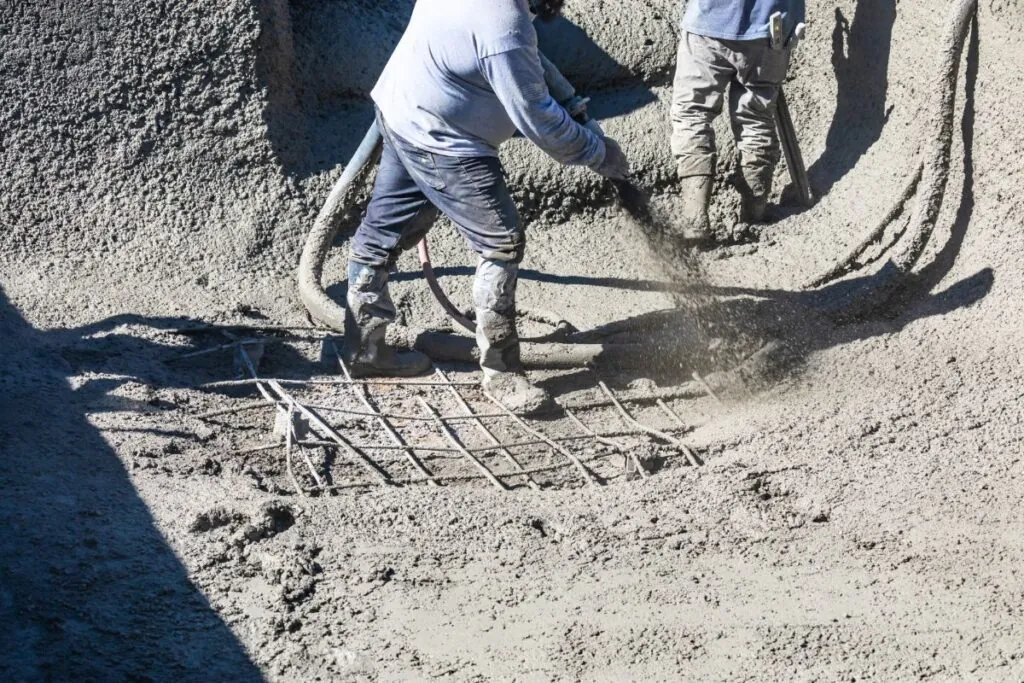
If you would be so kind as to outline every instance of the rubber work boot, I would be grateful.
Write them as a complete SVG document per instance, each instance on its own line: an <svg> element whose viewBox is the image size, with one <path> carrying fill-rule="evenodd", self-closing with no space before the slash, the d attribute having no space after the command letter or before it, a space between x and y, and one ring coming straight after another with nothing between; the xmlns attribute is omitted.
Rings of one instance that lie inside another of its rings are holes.
<svg viewBox="0 0 1024 683"><path fill-rule="evenodd" d="M740 221L749 224L757 224L766 222L769 218L769 204L768 200L772 185L772 176L775 164L764 160L748 163L744 161L740 165L736 186L741 198L740 215Z"/></svg>
<svg viewBox="0 0 1024 683"><path fill-rule="evenodd" d="M743 197L741 203L741 211L740 220L745 223L754 224L762 223L766 221L768 212L768 200L767 193L763 195L751 195Z"/></svg>
<svg viewBox="0 0 1024 683"><path fill-rule="evenodd" d="M387 326L395 319L396 311L388 291L388 272L386 268L369 266L350 260L345 327L345 341L343 355L353 377L386 376L412 376L422 374L431 369L431 360L425 355L416 351L400 351L388 345L385 340Z"/></svg>
<svg viewBox="0 0 1024 683"><path fill-rule="evenodd" d="M682 199L682 228L681 237L687 242L698 244L703 244L711 242L713 238L708 213L713 182L712 175L689 175L680 178L680 187Z"/></svg>
<svg viewBox="0 0 1024 683"><path fill-rule="evenodd" d="M550 406L552 397L544 390L530 383L523 370L520 359L520 345L516 324L515 294L519 267L517 263L481 258L478 264L474 286L474 298L477 325L476 336L480 352L480 363L483 374L483 388L513 413L524 415L538 412Z"/></svg>

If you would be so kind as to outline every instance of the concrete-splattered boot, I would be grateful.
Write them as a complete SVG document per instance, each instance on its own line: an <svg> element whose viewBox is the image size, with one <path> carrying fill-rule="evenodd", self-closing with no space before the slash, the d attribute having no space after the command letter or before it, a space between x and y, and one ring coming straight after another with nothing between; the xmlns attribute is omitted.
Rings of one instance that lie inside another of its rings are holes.
<svg viewBox="0 0 1024 683"><path fill-rule="evenodd" d="M476 338L479 347L484 389L513 412L524 415L539 411L549 406L552 400L546 391L531 384L524 374L520 360L520 349L516 323L515 295L519 264L482 258L478 264L474 286L474 300L477 320Z"/></svg>
<svg viewBox="0 0 1024 683"><path fill-rule="evenodd" d="M348 271L347 307L345 322L345 340L343 356L353 375L357 377L378 376L410 376L422 374L430 369L431 361L427 356L416 351L400 351L388 345L385 340L387 325L395 319L396 311L388 291L388 272L386 268L369 266L350 260Z"/></svg>
<svg viewBox="0 0 1024 683"><path fill-rule="evenodd" d="M768 215L768 193L758 195L748 193L742 195L741 199L740 220L745 223L752 224L758 224L766 222Z"/></svg>
<svg viewBox="0 0 1024 683"><path fill-rule="evenodd" d="M736 184L741 196L740 221L749 224L758 224L766 222L769 218L769 204L768 200L772 186L772 175L774 171L774 163L757 158L757 163L741 163L741 169Z"/></svg>
<svg viewBox="0 0 1024 683"><path fill-rule="evenodd" d="M705 244L711 242L713 238L708 213L713 183L713 178L709 175L686 175L679 178L682 202L681 221L682 230L681 235L686 242L697 244Z"/></svg>

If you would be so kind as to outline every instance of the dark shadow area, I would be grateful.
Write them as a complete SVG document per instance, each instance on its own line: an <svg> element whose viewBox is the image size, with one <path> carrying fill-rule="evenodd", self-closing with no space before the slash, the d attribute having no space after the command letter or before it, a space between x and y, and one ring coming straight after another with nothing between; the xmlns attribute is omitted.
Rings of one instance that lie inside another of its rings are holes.
<svg viewBox="0 0 1024 683"><path fill-rule="evenodd" d="M886 109L888 85L887 73L889 64L893 29L896 17L896 0L858 0L852 23L837 7L832 38L832 63L837 83L837 105L826 140L825 152L807 169L811 183L819 197L827 194L835 184L854 168L858 161L880 137L892 108Z"/></svg>
<svg viewBox="0 0 1024 683"><path fill-rule="evenodd" d="M519 279L553 284L594 286L633 291L685 291L685 287L667 282L651 280L637 280L624 278L559 275L547 273L533 269L524 268L519 271ZM461 276L472 277L475 273L475 268L468 266L435 267L434 271L438 277ZM423 279L422 271L403 271L392 274L390 282L402 282ZM345 283L339 283L328 290L332 297L344 295L346 290Z"/></svg>
<svg viewBox="0 0 1024 683"><path fill-rule="evenodd" d="M551 60L583 96L594 96L597 92L618 88L628 88L630 92L621 96L603 97L591 104L591 113L598 118L615 117L627 114L655 101L656 97L649 87L644 86L641 75L635 73L612 57L599 45L589 37L583 28L563 17L559 17L549 22L536 22L540 50ZM601 74L601 80L596 83L589 83L586 74Z"/></svg>
<svg viewBox="0 0 1024 683"><path fill-rule="evenodd" d="M68 385L74 370L58 351L68 339L82 339L89 330L43 332L28 324L0 291L0 526L0 679L7 681L140 681L173 680L256 681L264 680L239 641L189 579L188 574L158 530L145 502L140 498L117 455L89 421L82 400Z"/></svg>

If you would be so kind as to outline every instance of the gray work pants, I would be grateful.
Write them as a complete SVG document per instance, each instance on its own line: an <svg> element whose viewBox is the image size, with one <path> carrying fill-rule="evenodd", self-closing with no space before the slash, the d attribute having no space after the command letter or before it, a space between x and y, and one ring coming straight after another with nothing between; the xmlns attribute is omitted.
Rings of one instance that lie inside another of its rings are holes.
<svg viewBox="0 0 1024 683"><path fill-rule="evenodd" d="M789 50L772 50L767 39L744 41L721 40L684 32L679 47L671 111L672 132L671 145L680 177L714 175L717 150L712 122L721 113L725 91L729 88L729 115L740 156L740 171L749 192L756 196L767 195L771 188L772 177L780 155L774 120L778 92L788 70Z"/></svg>

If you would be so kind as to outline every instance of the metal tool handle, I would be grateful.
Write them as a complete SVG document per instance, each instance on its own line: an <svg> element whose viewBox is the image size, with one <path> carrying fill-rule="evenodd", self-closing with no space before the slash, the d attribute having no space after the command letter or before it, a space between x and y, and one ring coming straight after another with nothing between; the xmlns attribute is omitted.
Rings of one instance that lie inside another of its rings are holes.
<svg viewBox="0 0 1024 683"><path fill-rule="evenodd" d="M783 12L774 12L769 19L769 31L770 45L772 49L779 50L785 49L792 50L804 39L806 32L806 24L803 22L798 23L791 32L787 33L785 29L785 24Z"/></svg>

